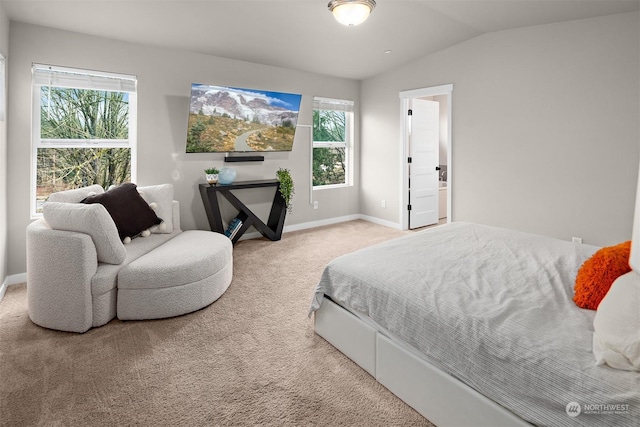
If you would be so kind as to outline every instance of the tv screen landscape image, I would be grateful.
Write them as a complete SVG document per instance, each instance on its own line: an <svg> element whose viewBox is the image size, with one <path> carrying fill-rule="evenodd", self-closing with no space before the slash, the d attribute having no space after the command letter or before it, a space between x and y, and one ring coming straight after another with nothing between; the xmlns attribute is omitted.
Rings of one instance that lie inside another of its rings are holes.
<svg viewBox="0 0 640 427"><path fill-rule="evenodd" d="M273 151L288 151L292 150L302 94L295 94L249 89L198 84L192 84L191 91L186 148L186 153Z"/></svg>

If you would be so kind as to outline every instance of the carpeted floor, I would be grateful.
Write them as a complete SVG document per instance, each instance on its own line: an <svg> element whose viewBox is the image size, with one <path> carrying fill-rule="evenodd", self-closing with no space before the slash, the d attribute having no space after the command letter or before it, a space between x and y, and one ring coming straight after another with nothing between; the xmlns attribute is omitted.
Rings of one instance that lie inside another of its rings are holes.
<svg viewBox="0 0 640 427"><path fill-rule="evenodd" d="M313 322L306 316L312 292L326 263L337 256L403 234L399 231L362 221L351 222L284 234L281 241L273 242L262 239L241 241L234 249L234 279L226 293L212 305L200 311L172 319L122 322L117 320L83 334L66 333L44 329L31 323L27 313L25 285L10 286L0 304L0 426L54 425L59 426L129 425L152 426L324 425L331 426L430 426L429 422L393 395L365 372L313 332Z"/></svg>

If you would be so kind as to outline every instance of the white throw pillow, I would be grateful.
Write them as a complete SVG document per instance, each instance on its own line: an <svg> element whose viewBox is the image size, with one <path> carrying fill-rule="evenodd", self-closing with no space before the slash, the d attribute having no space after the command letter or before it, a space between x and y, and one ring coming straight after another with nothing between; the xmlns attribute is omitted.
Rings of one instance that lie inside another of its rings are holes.
<svg viewBox="0 0 640 427"><path fill-rule="evenodd" d="M104 193L104 189L98 184L95 184L90 186L53 193L48 197L47 201L54 202L79 203L85 198L91 195Z"/></svg>
<svg viewBox="0 0 640 427"><path fill-rule="evenodd" d="M110 264L120 264L125 260L126 250L119 236L117 228L112 218L104 206L98 203L92 204L46 202L43 206L43 213L44 219L52 229L84 233L90 235L96 248L98 261Z"/></svg>
<svg viewBox="0 0 640 427"><path fill-rule="evenodd" d="M610 289L599 305L594 320L593 351L598 365L605 364L613 368L632 371L640 371L640 276L635 270L621 276L615 280Z"/></svg>
<svg viewBox="0 0 640 427"><path fill-rule="evenodd" d="M156 214L164 222L159 225L151 228L151 232L159 234L173 232L173 205L174 190L172 184L161 184L152 186L136 187L143 198L154 210Z"/></svg>

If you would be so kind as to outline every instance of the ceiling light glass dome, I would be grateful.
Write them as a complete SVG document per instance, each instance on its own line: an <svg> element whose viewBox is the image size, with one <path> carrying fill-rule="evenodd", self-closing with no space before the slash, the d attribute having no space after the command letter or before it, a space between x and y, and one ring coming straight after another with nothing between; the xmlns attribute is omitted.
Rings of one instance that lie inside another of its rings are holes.
<svg viewBox="0 0 640 427"><path fill-rule="evenodd" d="M328 5L329 10L332 12L336 20L340 23L347 26L355 26L360 24L366 20L375 7L376 4L374 0L332 0Z"/></svg>

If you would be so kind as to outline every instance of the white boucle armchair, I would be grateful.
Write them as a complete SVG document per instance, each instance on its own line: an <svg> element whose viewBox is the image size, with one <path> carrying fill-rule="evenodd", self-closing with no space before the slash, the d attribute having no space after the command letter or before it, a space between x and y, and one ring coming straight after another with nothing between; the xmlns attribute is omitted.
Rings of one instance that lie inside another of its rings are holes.
<svg viewBox="0 0 640 427"><path fill-rule="evenodd" d="M101 186L94 186L52 194L44 207L44 218L32 222L27 228L27 293L29 316L34 323L47 328L73 332L82 332L107 323L115 317L125 320L163 318L189 313L209 305L224 293L232 280L232 245L230 240L222 234L199 230L181 231L179 205L173 198L173 187L167 184L163 186L137 187L147 202L158 204L153 207L169 220L162 228L158 227L147 237L137 237L125 245L119 237L117 227L102 204L88 204L78 203L89 195L105 193Z"/></svg>

